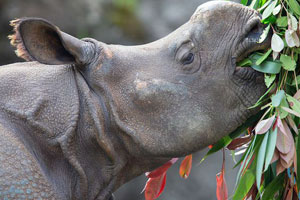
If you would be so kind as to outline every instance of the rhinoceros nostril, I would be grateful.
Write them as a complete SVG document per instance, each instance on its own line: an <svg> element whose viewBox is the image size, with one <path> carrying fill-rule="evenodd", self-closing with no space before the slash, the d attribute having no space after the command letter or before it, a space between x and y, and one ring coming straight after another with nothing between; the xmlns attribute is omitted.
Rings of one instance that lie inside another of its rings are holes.
<svg viewBox="0 0 300 200"><path fill-rule="evenodd" d="M245 31L245 36L243 37L256 40L259 40L260 37L263 32L264 28L264 25L261 23L259 18L257 17L253 19L247 24Z"/></svg>

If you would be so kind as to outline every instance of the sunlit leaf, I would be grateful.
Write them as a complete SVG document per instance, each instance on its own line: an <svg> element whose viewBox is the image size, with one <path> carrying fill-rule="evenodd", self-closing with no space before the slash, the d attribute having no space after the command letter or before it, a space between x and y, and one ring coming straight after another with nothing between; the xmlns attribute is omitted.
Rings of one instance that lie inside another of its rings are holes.
<svg viewBox="0 0 300 200"><path fill-rule="evenodd" d="M279 36L275 33L274 33L271 40L271 46L272 50L276 52L280 52L282 51L284 47L284 43L280 36Z"/></svg>
<svg viewBox="0 0 300 200"><path fill-rule="evenodd" d="M279 4L279 5L275 7L272 14L275 15L276 15L280 12L281 8L281 4Z"/></svg>
<svg viewBox="0 0 300 200"><path fill-rule="evenodd" d="M268 25L263 31L263 33L262 33L258 42L259 43L260 43L264 42L268 35L270 31L270 25Z"/></svg>
<svg viewBox="0 0 300 200"><path fill-rule="evenodd" d="M299 39L296 32L292 30L286 30L285 35L285 39L288 46L291 47L291 48L297 46L295 47L299 47L300 44Z"/></svg>
<svg viewBox="0 0 300 200"><path fill-rule="evenodd" d="M277 0L274 1L269 4L271 5L268 5L266 9L264 11L262 15L262 20L266 19L268 17L272 14L273 11L276 6L277 2Z"/></svg>
<svg viewBox="0 0 300 200"><path fill-rule="evenodd" d="M263 10L269 5L271 5L269 4L273 1L271 0L269 0L265 2L264 3L261 7L256 10L259 11L259 12ZM262 1L259 2L262 3ZM262 0L264 1L266 0Z"/></svg>
<svg viewBox="0 0 300 200"><path fill-rule="evenodd" d="M179 173L182 178L187 179L191 171L192 165L192 155L189 155L185 157L180 166L180 168Z"/></svg>
<svg viewBox="0 0 300 200"><path fill-rule="evenodd" d="M255 0L251 1L251 4L249 6L250 8L257 9L259 4L259 0Z"/></svg>

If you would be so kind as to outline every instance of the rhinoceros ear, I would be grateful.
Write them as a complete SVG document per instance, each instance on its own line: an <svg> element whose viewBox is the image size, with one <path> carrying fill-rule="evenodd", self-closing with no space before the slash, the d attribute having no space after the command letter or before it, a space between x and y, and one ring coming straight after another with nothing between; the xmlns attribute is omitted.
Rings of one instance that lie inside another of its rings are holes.
<svg viewBox="0 0 300 200"><path fill-rule="evenodd" d="M14 34L8 37L11 39L11 44L16 47L16 54L20 57L28 61L37 61L46 64L86 64L90 60L89 57L91 55L91 51L93 51L93 47L92 43L83 41L76 38L61 31L55 26L49 22L43 19L35 18L24 18L11 21L11 24L14 28Z"/></svg>

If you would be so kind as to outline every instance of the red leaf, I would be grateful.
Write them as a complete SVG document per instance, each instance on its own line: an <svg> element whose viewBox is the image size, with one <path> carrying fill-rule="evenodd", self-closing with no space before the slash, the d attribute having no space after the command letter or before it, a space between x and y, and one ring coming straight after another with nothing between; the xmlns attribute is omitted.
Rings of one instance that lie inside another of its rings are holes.
<svg viewBox="0 0 300 200"><path fill-rule="evenodd" d="M225 177L225 153L223 148L223 160L222 169L220 173L216 175L216 179L217 185L216 195L218 200L227 200L228 198L228 191L226 182Z"/></svg>
<svg viewBox="0 0 300 200"><path fill-rule="evenodd" d="M246 136L234 139L227 147L229 150L234 150L244 145L245 144L249 143L251 141L252 137L251 135L246 135Z"/></svg>
<svg viewBox="0 0 300 200"><path fill-rule="evenodd" d="M271 159L271 163L273 163L279 159L280 154L278 150L276 149L275 149L272 160Z"/></svg>
<svg viewBox="0 0 300 200"><path fill-rule="evenodd" d="M160 176L168 170L178 159L179 158L173 158L162 166L156 169L151 172L147 172L145 175L149 178L155 178Z"/></svg>
<svg viewBox="0 0 300 200"><path fill-rule="evenodd" d="M145 193L145 200L154 200L158 198L161 194L163 191L165 187L166 181L166 172L161 175L161 176L154 178L149 178L144 189Z"/></svg>
<svg viewBox="0 0 300 200"><path fill-rule="evenodd" d="M292 145L294 144L294 140L291 132L285 121L282 122L280 118L278 118L278 121L277 126L279 129L277 135L278 133L276 144L277 149L282 153L285 154L289 153L292 149Z"/></svg>
<svg viewBox="0 0 300 200"><path fill-rule="evenodd" d="M276 169L276 174L277 176L285 170L286 169L282 166L281 162L277 162Z"/></svg>
<svg viewBox="0 0 300 200"><path fill-rule="evenodd" d="M209 149L213 148L213 145L209 145L208 147Z"/></svg>
<svg viewBox="0 0 300 200"><path fill-rule="evenodd" d="M293 188L290 188L285 199L286 200L292 200L293 194Z"/></svg>
<svg viewBox="0 0 300 200"><path fill-rule="evenodd" d="M192 166L192 155L188 155L190 156L186 156L182 162L180 166L180 168L179 173L182 178L187 179L190 173Z"/></svg>

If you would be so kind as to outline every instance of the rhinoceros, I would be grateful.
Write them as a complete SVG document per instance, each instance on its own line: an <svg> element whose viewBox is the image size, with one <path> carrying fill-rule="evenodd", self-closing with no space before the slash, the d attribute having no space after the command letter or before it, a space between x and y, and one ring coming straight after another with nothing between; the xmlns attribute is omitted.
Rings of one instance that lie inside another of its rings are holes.
<svg viewBox="0 0 300 200"><path fill-rule="evenodd" d="M16 63L0 67L0 199L80 199L85 200L94 199L103 200L112 199L112 193L123 184L145 172L153 170L172 158L190 154L214 143L240 126L247 118L256 113L258 109L249 109L266 90L263 81L263 75L250 68L237 67L236 63L252 52L269 46L269 37L263 43L257 43L264 29L259 13L251 9L235 3L224 1L217 1L200 5L188 22L167 36L155 42L138 46L109 45L90 38L78 39L61 31L58 27L43 19L35 18L23 18L12 21L15 33L10 38L18 56L24 58L27 62Z"/></svg>

